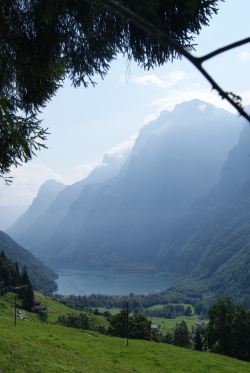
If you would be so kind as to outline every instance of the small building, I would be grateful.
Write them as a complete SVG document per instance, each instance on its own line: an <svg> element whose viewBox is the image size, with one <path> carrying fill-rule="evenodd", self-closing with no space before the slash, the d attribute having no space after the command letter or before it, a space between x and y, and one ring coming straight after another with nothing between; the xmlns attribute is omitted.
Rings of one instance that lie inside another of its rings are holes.
<svg viewBox="0 0 250 373"><path fill-rule="evenodd" d="M160 326L158 324L154 323L152 324L151 325L151 329L156 330L156 331L160 329Z"/></svg>

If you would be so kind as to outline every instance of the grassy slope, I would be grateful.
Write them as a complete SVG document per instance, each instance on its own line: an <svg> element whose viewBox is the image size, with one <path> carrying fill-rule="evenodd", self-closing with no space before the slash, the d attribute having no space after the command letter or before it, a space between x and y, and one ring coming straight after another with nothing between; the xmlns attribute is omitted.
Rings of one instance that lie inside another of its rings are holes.
<svg viewBox="0 0 250 373"><path fill-rule="evenodd" d="M0 298L0 368L6 373L61 373L66 372L79 373L132 372L143 373L172 372L176 373L185 372L197 373L202 372L233 372L241 373L250 371L250 364L218 355L198 352L164 344L158 344L154 342L139 341L133 340L129 342L129 348L126 347L125 340L118 338L104 336L90 331L84 331L68 328L54 324L59 315L77 312L40 294L36 294L49 308L49 323L39 323L36 315L25 312L30 321L23 321L17 320L17 327L13 326L13 307L9 306L13 299L13 294L8 294ZM105 323L105 319L92 315L99 324ZM6 305L3 318L2 304Z"/></svg>
<svg viewBox="0 0 250 373"><path fill-rule="evenodd" d="M66 315L75 313L78 314L82 311L75 310L60 303L55 301L50 298L43 295L41 293L35 292L35 297L41 300L43 304L47 305L48 311L48 323L55 323L60 315ZM14 318L14 306L13 308L14 300L14 293L9 293L0 298L0 316L3 316L3 309L4 311L4 315L8 318ZM96 316L88 313L89 318L97 324L99 325L108 326L108 323L105 317L100 316ZM30 321L38 321L37 315L26 311L21 312L26 315Z"/></svg>
<svg viewBox="0 0 250 373"><path fill-rule="evenodd" d="M19 322L16 329L13 325L12 321L8 319L0 319L0 368L6 373L33 373L37 372L56 373L70 372L75 373L136 372L146 373L169 372L173 373L188 372L198 373L202 372L231 372L246 373L250 371L250 364L232 359L223 356L206 353L202 353L169 345L150 342L133 340L127 349L124 339L103 336L93 332L77 330L56 325L31 322Z"/></svg>

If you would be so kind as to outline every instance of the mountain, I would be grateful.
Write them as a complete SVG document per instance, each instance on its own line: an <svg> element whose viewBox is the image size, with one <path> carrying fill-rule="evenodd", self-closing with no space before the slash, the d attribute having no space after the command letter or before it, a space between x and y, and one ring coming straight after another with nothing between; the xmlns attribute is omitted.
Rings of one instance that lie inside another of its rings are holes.
<svg viewBox="0 0 250 373"><path fill-rule="evenodd" d="M9 234L21 244L23 244L21 238L25 231L39 216L43 214L51 203L57 196L65 187L65 185L61 183L54 180L47 180L39 189L38 194L29 207L6 232Z"/></svg>
<svg viewBox="0 0 250 373"><path fill-rule="evenodd" d="M18 263L20 269L25 265L27 270L34 289L39 290L47 294L50 294L57 289L57 284L56 286L55 280L57 276L53 271L36 258L28 251L20 246L9 236L5 233L0 231L0 251L4 251L5 255L13 261Z"/></svg>
<svg viewBox="0 0 250 373"><path fill-rule="evenodd" d="M163 112L158 119L143 128L126 163L116 177L103 183L87 185L83 187L79 198L73 202L60 224L39 251L39 256L54 266L91 267L100 267L130 270L155 270L157 257L160 249L178 220L182 218L195 201L210 190L218 180L223 165L231 148L237 143L240 126L235 116L223 110L198 100L194 100L176 106L172 112Z"/></svg>
<svg viewBox="0 0 250 373"><path fill-rule="evenodd" d="M206 195L195 203L184 218L175 228L160 253L158 263L161 268L168 268L178 274L191 274L192 278L204 281L210 290L220 295L240 296L246 298L250 291L250 169L250 131L249 126L245 126L242 131L238 143L231 152L222 170L220 179L215 187ZM247 303L250 304L250 296Z"/></svg>
<svg viewBox="0 0 250 373"><path fill-rule="evenodd" d="M126 143L110 150L104 157L101 164L94 168L87 178L68 186L60 188L57 191L54 195L43 192L48 190L48 186L51 186L51 180L42 185L36 198L29 209L27 211L8 231L11 235L17 239L20 244L26 247L34 253L38 253L41 248L43 249L43 245L47 245L47 242L57 227L62 221L72 203L79 198L83 186L100 183L112 178L117 174L129 155L130 149L130 143ZM43 202L42 206L39 205Z"/></svg>

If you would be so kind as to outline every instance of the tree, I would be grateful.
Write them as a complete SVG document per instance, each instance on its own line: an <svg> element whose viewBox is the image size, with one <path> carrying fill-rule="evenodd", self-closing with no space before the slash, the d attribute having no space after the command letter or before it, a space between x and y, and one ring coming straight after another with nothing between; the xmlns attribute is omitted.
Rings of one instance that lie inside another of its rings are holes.
<svg viewBox="0 0 250 373"><path fill-rule="evenodd" d="M191 316L192 314L192 309L190 305L189 304L185 310L184 314L187 316Z"/></svg>
<svg viewBox="0 0 250 373"><path fill-rule="evenodd" d="M43 309L43 310L38 311L37 315L38 319L42 322L47 322L48 320L48 313L47 309Z"/></svg>
<svg viewBox="0 0 250 373"><path fill-rule="evenodd" d="M20 293L19 293L22 298L23 302L23 306L26 310L31 311L34 304L34 294L33 290L27 271L25 266L24 265L21 275L21 286L23 286L24 287L19 290Z"/></svg>
<svg viewBox="0 0 250 373"><path fill-rule="evenodd" d="M113 1L109 0L68 0L60 1L38 0L15 0L0 2L0 124L0 176L10 180L7 176L12 165L16 166L29 160L36 151L45 146L47 131L41 127L41 123L37 118L38 113L54 95L66 77L70 78L74 86L94 84L93 77L97 74L104 78L109 69L111 62L119 52L129 59L133 59L142 67L148 69L183 56L188 58L193 46L193 36L199 33L201 27L208 24L211 16L217 12L218 0L207 0L201 1L157 0L153 2L149 0L136 1L128 0ZM203 73L201 65L204 60L196 61L197 67ZM189 59L194 62L192 55Z"/></svg>
<svg viewBox="0 0 250 373"><path fill-rule="evenodd" d="M134 315L129 318L129 338L136 339L144 339L149 340L151 337L151 321L150 321L141 313L135 313Z"/></svg>
<svg viewBox="0 0 250 373"><path fill-rule="evenodd" d="M208 337L208 346L212 351L245 360L250 360L250 312L242 305L235 304L229 297L225 299L222 299L215 303L209 310Z"/></svg>
<svg viewBox="0 0 250 373"><path fill-rule="evenodd" d="M80 329L90 329L90 321L88 315L87 315L84 313L80 313L79 315L75 314L71 314L66 316L64 315L58 317L58 322L66 326L75 328Z"/></svg>
<svg viewBox="0 0 250 373"><path fill-rule="evenodd" d="M177 323L174 330L174 344L175 344L182 347L189 347L190 343L189 338L189 334L186 322L185 321L181 321L181 323Z"/></svg>
<svg viewBox="0 0 250 373"><path fill-rule="evenodd" d="M121 310L118 314L114 315L110 320L110 334L114 336L118 336L124 338L127 336L127 311L125 310Z"/></svg>
<svg viewBox="0 0 250 373"><path fill-rule="evenodd" d="M192 344L194 349L199 351L203 351L203 347L204 347L202 335L200 328L197 328L195 332L195 334L193 338Z"/></svg>
<svg viewBox="0 0 250 373"><path fill-rule="evenodd" d="M126 338L128 332L128 337L134 339L151 339L151 322L144 315L140 313L136 313L131 316L127 319L128 315L127 314L127 310L121 310L119 313L111 317L110 322L110 329L109 331L111 335Z"/></svg>

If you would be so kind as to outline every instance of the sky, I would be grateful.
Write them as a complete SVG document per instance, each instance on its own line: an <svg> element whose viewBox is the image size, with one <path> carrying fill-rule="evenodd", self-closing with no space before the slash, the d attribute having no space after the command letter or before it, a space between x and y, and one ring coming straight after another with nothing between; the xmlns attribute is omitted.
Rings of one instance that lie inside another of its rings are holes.
<svg viewBox="0 0 250 373"><path fill-rule="evenodd" d="M37 193L39 187L45 180L53 178L68 184L83 179L100 162L105 153L121 150L132 144L141 128L146 124L157 117L162 110L172 110L176 104L196 98L203 100L232 111L231 107L221 100L216 93L211 91L210 85L190 63L184 59L175 61L149 71L145 71L132 62L118 56L117 60L112 63L109 73L104 80L96 77L97 86L86 88L82 87L75 89L68 80L42 112L43 126L49 129L50 134L47 141L48 150L43 150L30 162L12 171L13 181L12 185L7 186L1 181L0 188L0 207L10 205L25 208L30 204ZM250 0L228 0L220 2L218 14L213 17L209 27L205 27L195 40L196 46L196 55L202 55L222 46L249 36L250 32L249 22L250 6ZM250 105L250 45L248 44L216 57L210 60L204 65L210 73L226 91L231 91L242 96L245 104Z"/></svg>

